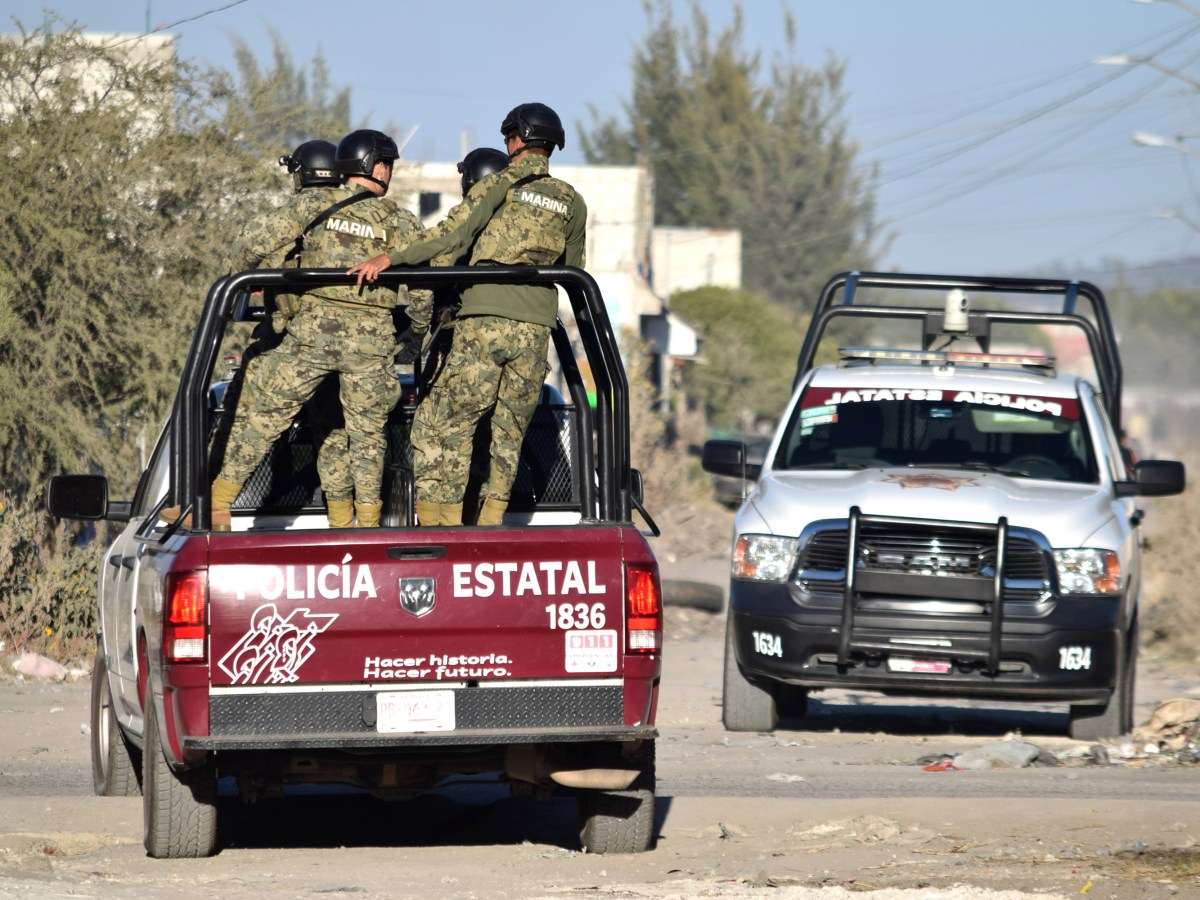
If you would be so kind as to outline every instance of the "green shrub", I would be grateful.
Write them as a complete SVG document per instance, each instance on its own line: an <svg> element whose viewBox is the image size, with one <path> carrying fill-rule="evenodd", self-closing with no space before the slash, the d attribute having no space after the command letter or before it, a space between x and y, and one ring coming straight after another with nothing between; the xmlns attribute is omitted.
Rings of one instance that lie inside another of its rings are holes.
<svg viewBox="0 0 1200 900"><path fill-rule="evenodd" d="M66 523L53 527L47 525L44 512L33 503L15 504L8 496L0 496L0 642L5 653L36 652L61 661L88 660L95 642L98 575L98 565L103 548L100 540L78 546L78 537Z"/></svg>

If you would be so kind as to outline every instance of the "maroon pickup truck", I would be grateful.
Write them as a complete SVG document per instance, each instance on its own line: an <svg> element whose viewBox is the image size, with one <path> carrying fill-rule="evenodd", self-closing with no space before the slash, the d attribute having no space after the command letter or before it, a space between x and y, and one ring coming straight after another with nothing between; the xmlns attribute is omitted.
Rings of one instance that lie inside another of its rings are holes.
<svg viewBox="0 0 1200 900"><path fill-rule="evenodd" d="M576 268L389 269L383 280L431 286L496 280L559 285L574 314L555 328L553 343L564 392L547 389L526 437L518 479L503 526L416 528L407 433L423 379L419 371L388 422L389 458L383 528L329 529L324 512L311 433L303 415L277 442L235 503L231 532L210 531L208 495L221 428L236 408L236 392L216 393L210 387L222 347L269 313L250 304L248 291L346 282L335 270L263 270L224 277L208 293L171 415L130 501L113 501L102 475L66 475L51 479L48 506L56 516L124 523L102 566L98 646L92 690L93 769L97 794L144 795L146 849L152 857L201 857L218 851L217 781L228 778L246 802L302 784L349 784L380 797L404 799L466 774L495 772L519 789L577 794L581 845L588 852L643 852L654 844L656 701L661 671L662 601L657 564L632 512L641 509L641 478L630 465L627 381L595 280ZM160 511L176 503L193 512L188 524L165 522ZM578 351L594 384L595 402L590 401Z"/></svg>

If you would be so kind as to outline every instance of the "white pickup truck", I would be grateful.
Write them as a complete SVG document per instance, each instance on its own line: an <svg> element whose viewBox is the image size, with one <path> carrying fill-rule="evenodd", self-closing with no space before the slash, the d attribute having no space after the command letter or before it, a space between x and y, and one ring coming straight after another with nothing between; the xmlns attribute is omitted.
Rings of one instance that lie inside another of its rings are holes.
<svg viewBox="0 0 1200 900"><path fill-rule="evenodd" d="M1136 668L1141 551L1139 496L1178 494L1184 487L1183 465L1172 461L1133 461L1120 445L1121 366L1104 296L1087 282L845 272L826 284L800 354L795 388L761 466L750 465L740 442L710 441L704 447L705 470L757 481L735 518L723 694L724 725L731 730L772 731L780 713L803 716L809 692L833 686L901 694L1068 702L1070 735L1083 740L1117 735L1130 731ZM841 347L836 363L813 365L827 337L846 338L867 346ZM1043 351L1047 344L1086 372L1075 375Z"/></svg>

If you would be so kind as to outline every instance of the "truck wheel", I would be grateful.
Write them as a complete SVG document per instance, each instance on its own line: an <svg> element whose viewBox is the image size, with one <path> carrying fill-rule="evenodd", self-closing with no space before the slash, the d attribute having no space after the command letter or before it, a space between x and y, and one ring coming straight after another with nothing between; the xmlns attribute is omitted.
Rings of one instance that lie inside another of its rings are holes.
<svg viewBox="0 0 1200 900"><path fill-rule="evenodd" d="M214 852L216 841L216 774L213 766L206 765L178 773L170 767L164 754L161 734L154 710L153 698L148 696L145 714L145 742L143 760L144 845L149 856L156 858L192 858L209 856Z"/></svg>
<svg viewBox="0 0 1200 900"><path fill-rule="evenodd" d="M725 648L723 686L723 723L727 731L773 732L778 724L778 713L774 691L769 688L748 681L738 666L735 650L732 614L727 618Z"/></svg>
<svg viewBox="0 0 1200 900"><path fill-rule="evenodd" d="M90 714L91 751L94 791L98 796L138 796L141 792L141 754L127 739L116 718L108 678L107 667L102 647L98 647L92 671Z"/></svg>
<svg viewBox="0 0 1200 900"><path fill-rule="evenodd" d="M1135 619L1126 636L1126 645L1118 664L1116 683L1107 702L1101 706L1071 705L1069 715L1069 737L1078 740L1096 740L1119 737L1131 733L1133 728L1134 698L1139 637L1138 623Z"/></svg>
<svg viewBox="0 0 1200 900"><path fill-rule="evenodd" d="M629 789L621 791L585 790L579 795L578 808L581 842L584 852L602 854L646 852L655 846L654 818L656 777L655 772L655 741L648 741L637 760L639 772L637 777Z"/></svg>

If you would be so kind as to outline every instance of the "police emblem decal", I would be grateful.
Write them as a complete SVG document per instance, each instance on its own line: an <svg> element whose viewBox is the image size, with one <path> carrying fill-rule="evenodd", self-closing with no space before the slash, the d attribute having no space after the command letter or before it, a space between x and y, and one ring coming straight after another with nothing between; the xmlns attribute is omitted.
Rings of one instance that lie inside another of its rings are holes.
<svg viewBox="0 0 1200 900"><path fill-rule="evenodd" d="M432 611L435 601L435 580L431 577L410 577L399 579L399 602L401 609L417 617L422 617Z"/></svg>

